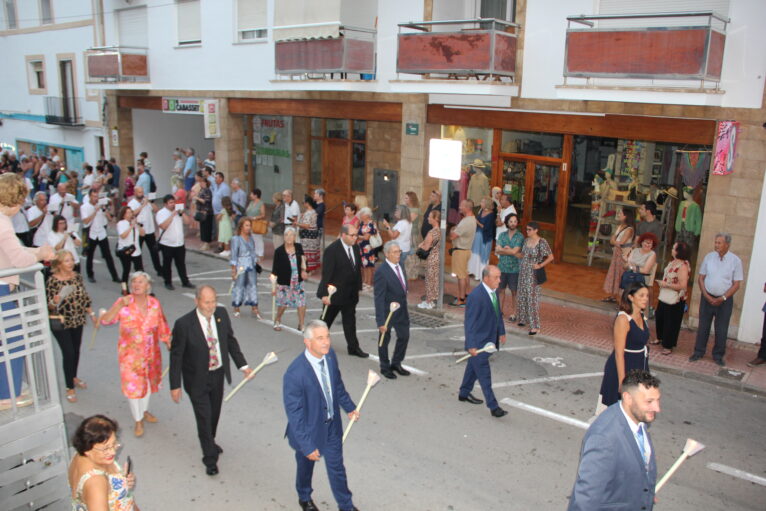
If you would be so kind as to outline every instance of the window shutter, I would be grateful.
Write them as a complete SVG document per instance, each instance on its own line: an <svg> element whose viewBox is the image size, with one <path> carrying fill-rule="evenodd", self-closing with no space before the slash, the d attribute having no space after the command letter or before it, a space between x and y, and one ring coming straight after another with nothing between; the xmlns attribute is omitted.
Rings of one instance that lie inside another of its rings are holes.
<svg viewBox="0 0 766 511"><path fill-rule="evenodd" d="M177 0L177 6L178 20L177 24L178 28L178 41L179 45L201 43L201 27L200 4L200 0Z"/></svg>
<svg viewBox="0 0 766 511"><path fill-rule="evenodd" d="M118 30L119 42L120 46L126 46L148 48L147 11L146 7L140 7L117 11Z"/></svg>
<svg viewBox="0 0 766 511"><path fill-rule="evenodd" d="M266 0L237 0L237 31L257 29L263 29L268 26L267 17L267 4Z"/></svg>

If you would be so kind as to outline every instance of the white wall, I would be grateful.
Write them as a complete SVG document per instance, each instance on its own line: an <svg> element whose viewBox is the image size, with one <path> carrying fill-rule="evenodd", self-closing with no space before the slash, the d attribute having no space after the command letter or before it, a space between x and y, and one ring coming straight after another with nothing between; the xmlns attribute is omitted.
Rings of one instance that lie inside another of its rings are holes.
<svg viewBox="0 0 766 511"><path fill-rule="evenodd" d="M133 109L133 126L134 148L136 159L140 152L147 151L152 165L152 173L157 185L157 194L169 193L171 189L170 179L173 166L172 153L176 147L193 147L198 157L202 160L206 159L207 152L214 149L214 140L204 138L204 124L202 115L183 114L168 114L153 110ZM134 166L135 160L131 162L119 162L124 170L129 165Z"/></svg>
<svg viewBox="0 0 766 511"><path fill-rule="evenodd" d="M740 320L739 332L737 338L742 342L756 343L761 341L762 327L764 316L762 308L766 299L766 293L764 293L764 284L766 280L766 267L763 263L766 259L766 237L762 235L766 232L766 178L764 181L754 239L747 278L743 308Z"/></svg>

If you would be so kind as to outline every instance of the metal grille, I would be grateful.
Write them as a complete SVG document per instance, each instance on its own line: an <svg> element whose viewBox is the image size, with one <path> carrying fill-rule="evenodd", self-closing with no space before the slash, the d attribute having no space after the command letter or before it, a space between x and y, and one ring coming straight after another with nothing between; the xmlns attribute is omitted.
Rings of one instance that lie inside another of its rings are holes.
<svg viewBox="0 0 766 511"><path fill-rule="evenodd" d="M411 323L419 326L433 328L441 328L455 323L433 315L432 315L415 312L410 309L409 314Z"/></svg>

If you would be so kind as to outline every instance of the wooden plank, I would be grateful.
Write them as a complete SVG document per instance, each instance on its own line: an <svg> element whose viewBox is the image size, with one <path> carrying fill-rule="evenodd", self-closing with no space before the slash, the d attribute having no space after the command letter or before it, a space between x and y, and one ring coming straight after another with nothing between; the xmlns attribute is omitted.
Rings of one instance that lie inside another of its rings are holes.
<svg viewBox="0 0 766 511"><path fill-rule="evenodd" d="M228 101L230 113L239 114L284 115L307 117L401 122L402 118L402 104L391 102L357 101L282 99L244 98L230 98Z"/></svg>
<svg viewBox="0 0 766 511"><path fill-rule="evenodd" d="M543 114L520 112L456 109L448 109L441 105L432 104L428 106L427 119L429 123L494 128L517 131L555 133L674 143L712 145L715 139L715 120L671 118L608 114L604 116Z"/></svg>
<svg viewBox="0 0 766 511"><path fill-rule="evenodd" d="M118 96L118 105L120 108L162 110L162 98L158 96Z"/></svg>

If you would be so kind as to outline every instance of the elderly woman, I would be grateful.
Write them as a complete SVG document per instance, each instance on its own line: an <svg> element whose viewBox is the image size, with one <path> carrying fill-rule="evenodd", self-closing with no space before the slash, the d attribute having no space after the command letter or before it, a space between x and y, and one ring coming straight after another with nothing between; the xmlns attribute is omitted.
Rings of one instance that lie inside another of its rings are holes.
<svg viewBox="0 0 766 511"><path fill-rule="evenodd" d="M388 221L384 219L383 224L390 235L391 239L396 241L402 251L400 262L401 265L405 265L407 256L411 253L411 242L412 224L409 210L405 205L400 205L395 208L394 218L397 222L392 229Z"/></svg>
<svg viewBox="0 0 766 511"><path fill-rule="evenodd" d="M429 251L426 260L426 268L425 281L426 299L417 306L422 309L433 309L437 303L439 291L440 250L439 245L441 234L440 226L441 216L441 212L437 209L430 211L428 219L429 225L431 227L423 241L418 248Z"/></svg>
<svg viewBox="0 0 766 511"><path fill-rule="evenodd" d="M519 271L518 295L517 306L518 326L530 325L528 335L536 335L540 328L539 305L539 284L537 271L553 262L554 257L547 241L539 235L539 223L532 221L526 225L527 237L522 248L522 258Z"/></svg>
<svg viewBox="0 0 766 511"><path fill-rule="evenodd" d="M308 276L305 270L305 262L302 244L295 243L297 235L295 228L287 227L284 233L284 244L275 250L272 274L276 276L278 288L271 293L276 296L277 311L273 329L281 332L281 318L287 307L296 307L298 312L298 330L303 330L306 306L305 294L303 288L302 283Z"/></svg>
<svg viewBox="0 0 766 511"><path fill-rule="evenodd" d="M691 270L689 262L689 246L683 242L676 242L671 249L672 259L664 269L663 279L657 282L660 289L658 306L655 315L657 341L651 344L662 344L663 348L661 354L670 355L676 346L686 304L688 282L691 276Z"/></svg>
<svg viewBox="0 0 766 511"><path fill-rule="evenodd" d="M610 241L613 253L608 271L604 281L603 288L607 295L602 301L607 302L617 302L620 298L620 282L624 271L623 264L623 255L631 249L633 243L635 220L635 213L633 209L617 210L615 218L618 223L611 236Z"/></svg>
<svg viewBox="0 0 766 511"><path fill-rule="evenodd" d="M370 242L370 238L378 234L375 224L372 218L372 210L368 207L364 207L359 210L360 225L359 230L358 243L360 247L362 268L362 278L364 287L368 289L372 287L375 265L377 259L375 251L372 247Z"/></svg>
<svg viewBox="0 0 766 511"><path fill-rule="evenodd" d="M299 235L306 259L306 271L310 274L320 266L320 232L317 226L317 217L316 209L317 205L313 198L306 195L304 199L304 205L305 209L295 224L299 229Z"/></svg>
<svg viewBox="0 0 766 511"><path fill-rule="evenodd" d="M171 332L159 301L151 295L151 277L144 272L138 271L131 275L129 282L130 294L118 298L108 311L101 316L100 321L102 325L109 325L119 321L118 357L120 370L122 392L128 400L130 408L135 424L134 432L136 437L141 437L144 433L143 421L151 423L157 422L157 418L148 411L151 394L158 391L161 378L162 364L159 342L164 342L169 349Z"/></svg>
<svg viewBox="0 0 766 511"><path fill-rule="evenodd" d="M200 240L202 241L201 250L208 250L213 237L213 224L214 218L212 204L212 192L210 188L210 183L203 172L199 171L196 176L196 180L199 187L199 191L195 198L196 208L195 218L200 224Z"/></svg>
<svg viewBox="0 0 766 511"><path fill-rule="evenodd" d="M140 511L135 503L132 490L135 486L135 476L133 472L127 473L116 462L117 454L121 446L117 438L118 424L113 420L103 415L95 415L84 420L77 429L72 439L72 444L77 454L72 458L68 470L68 481L71 489L72 509L76 510L107 511Z"/></svg>
<svg viewBox="0 0 766 511"><path fill-rule="evenodd" d="M66 250L70 252L74 258L75 266L75 271L79 273L80 269L80 260L77 252L77 248L83 246L78 234L74 232L68 232L68 224L66 218L60 215L55 215L52 222L51 231L48 233L47 242L55 251Z"/></svg>
<svg viewBox="0 0 766 511"><path fill-rule="evenodd" d="M490 197L485 197L481 200L479 214L476 218L477 225L468 266L468 273L474 275L477 280L481 280L481 276L484 268L488 263L493 241L495 237L496 223L496 206Z"/></svg>
<svg viewBox="0 0 766 511"><path fill-rule="evenodd" d="M241 305L251 306L253 315L257 318L261 319L258 307L257 278L256 266L260 257L257 252L257 246L251 230L252 221L247 217L242 217L238 223L235 236L231 240L231 247L230 262L232 274L233 285L231 293L234 312L234 317L239 317Z"/></svg>
<svg viewBox="0 0 766 511"><path fill-rule="evenodd" d="M38 248L29 248L22 245L15 233L11 220L20 210L24 203L29 192L28 187L21 176L12 173L0 174L0 268L6 269L13 268L24 268L32 265L39 261L52 259L54 255L53 249L47 244ZM23 357L17 357L10 362L14 392L9 390L6 362L0 362L0 399L10 399L11 393L15 397L20 395L25 361ZM19 281L18 275L0 278L0 297L7 296L16 291ZM6 328L3 334L3 341L9 345L23 340L23 335L15 336L11 333L21 329L22 325L15 325ZM19 308L17 302L12 300L3 304L3 311ZM23 346L9 349L10 353L22 350ZM11 321L11 316L5 316L6 321Z"/></svg>
<svg viewBox="0 0 766 511"><path fill-rule="evenodd" d="M645 283L647 277L651 272L656 262L656 254L654 250L658 243L657 237L652 233L645 233L638 237L637 242L638 247L632 249L628 254L623 256L623 262L624 272L621 281L620 288L624 290L633 282Z"/></svg>
<svg viewBox="0 0 766 511"><path fill-rule="evenodd" d="M75 388L86 389L87 385L77 377L83 329L88 317L96 324L95 315L91 307L91 300L85 288L81 275L75 271L75 265L72 253L63 249L58 251L52 265L52 273L46 284L46 294L51 315L58 315L62 317L63 328L52 331L61 350L66 389L66 398L71 404L77 401Z"/></svg>
<svg viewBox="0 0 766 511"><path fill-rule="evenodd" d="M122 264L123 269L121 282L127 283L131 267L131 263L135 271L143 271L142 253L140 242L140 237L144 235L144 228L138 225L134 212L130 207L124 206L120 211L116 228L118 236L117 247L117 254Z"/></svg>

